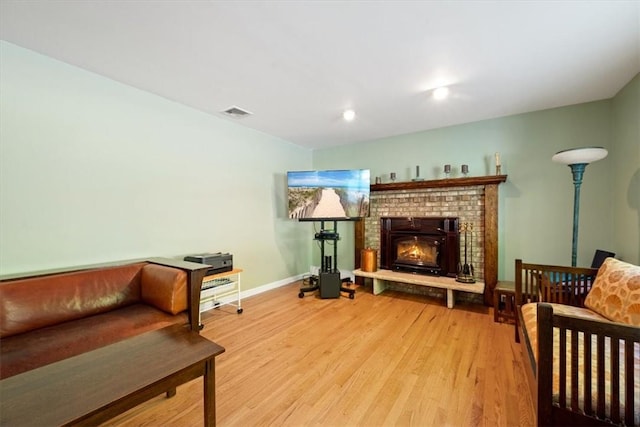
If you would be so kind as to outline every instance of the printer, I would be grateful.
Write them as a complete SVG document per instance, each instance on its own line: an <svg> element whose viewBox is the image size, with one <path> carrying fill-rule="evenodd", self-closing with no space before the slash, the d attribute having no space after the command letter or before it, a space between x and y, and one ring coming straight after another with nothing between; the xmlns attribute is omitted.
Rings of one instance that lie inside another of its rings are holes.
<svg viewBox="0 0 640 427"><path fill-rule="evenodd" d="M216 252L218 253L209 253L185 256L184 260L197 263L204 264L211 266L207 271L207 275L215 274L230 271L233 269L233 256L228 253Z"/></svg>

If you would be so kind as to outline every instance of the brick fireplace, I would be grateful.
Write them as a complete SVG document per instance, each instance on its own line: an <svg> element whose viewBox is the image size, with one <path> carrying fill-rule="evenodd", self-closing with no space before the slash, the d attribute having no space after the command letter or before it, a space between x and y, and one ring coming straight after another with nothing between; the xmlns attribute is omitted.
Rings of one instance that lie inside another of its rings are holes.
<svg viewBox="0 0 640 427"><path fill-rule="evenodd" d="M493 290L497 284L498 259L497 234L498 204L498 185L506 180L506 175L419 181L371 185L370 216L356 223L355 234L355 267L360 268L360 251L365 248L372 248L377 250L380 258L381 240L380 218L387 217L456 217L459 225L468 224L474 229L467 248L468 252L473 254L472 262L477 280L485 282L484 304L493 305ZM461 259L464 263L465 234L461 233L460 237ZM379 258L378 265L382 265Z"/></svg>

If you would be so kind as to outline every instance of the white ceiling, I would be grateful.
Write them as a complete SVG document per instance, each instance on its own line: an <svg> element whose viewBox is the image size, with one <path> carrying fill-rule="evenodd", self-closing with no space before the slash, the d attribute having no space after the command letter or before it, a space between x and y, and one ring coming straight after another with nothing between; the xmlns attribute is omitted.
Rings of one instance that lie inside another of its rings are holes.
<svg viewBox="0 0 640 427"><path fill-rule="evenodd" d="M230 120L306 147L321 148L612 97L640 71L640 1L201 1L0 0L0 38L15 44L220 117L221 111L235 105L254 113L248 117ZM430 90L441 85L451 85L451 98L437 102L429 96ZM345 108L353 108L358 116L350 124L341 119Z"/></svg>

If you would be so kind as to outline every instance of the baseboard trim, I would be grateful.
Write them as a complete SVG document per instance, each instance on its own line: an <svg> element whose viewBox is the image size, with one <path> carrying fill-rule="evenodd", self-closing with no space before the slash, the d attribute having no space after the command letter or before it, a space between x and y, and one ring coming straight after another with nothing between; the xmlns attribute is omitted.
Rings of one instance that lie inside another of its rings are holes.
<svg viewBox="0 0 640 427"><path fill-rule="evenodd" d="M287 285L300 280L309 275L309 273L304 273L277 281L273 282L250 289L241 292L242 299L252 296Z"/></svg>
<svg viewBox="0 0 640 427"><path fill-rule="evenodd" d="M257 295L292 283L303 279L304 277L309 276L309 273L305 273L294 276L266 284L253 288L246 290L241 290L240 295L242 299ZM218 300L222 303L230 303L237 302L237 298L233 295L232 295L221 298ZM210 307L214 309L214 306Z"/></svg>

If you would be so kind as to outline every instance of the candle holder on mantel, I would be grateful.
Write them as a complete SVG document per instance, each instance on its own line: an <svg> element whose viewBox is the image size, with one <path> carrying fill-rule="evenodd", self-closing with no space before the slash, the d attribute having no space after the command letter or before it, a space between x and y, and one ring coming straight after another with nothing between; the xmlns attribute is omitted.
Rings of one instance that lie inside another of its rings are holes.
<svg viewBox="0 0 640 427"><path fill-rule="evenodd" d="M464 263L459 263L458 268L458 273L456 277L456 282L467 283L475 283L474 270L472 263L473 253L473 247L472 243L473 237L473 225L470 223L463 223L460 227L460 233L464 232Z"/></svg>
<svg viewBox="0 0 640 427"><path fill-rule="evenodd" d="M423 181L423 178L420 178L420 167L418 166L416 166L416 178L412 179L412 181Z"/></svg>

